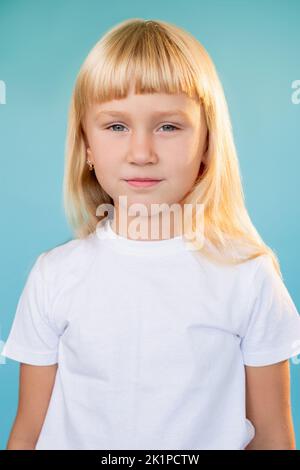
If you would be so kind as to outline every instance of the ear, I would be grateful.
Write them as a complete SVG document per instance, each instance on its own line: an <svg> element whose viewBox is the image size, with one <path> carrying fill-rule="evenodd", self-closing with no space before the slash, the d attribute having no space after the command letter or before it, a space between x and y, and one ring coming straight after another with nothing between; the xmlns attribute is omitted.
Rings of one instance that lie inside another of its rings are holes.
<svg viewBox="0 0 300 470"><path fill-rule="evenodd" d="M91 150L88 146L86 150L87 156L87 158L90 162L94 164L94 159L93 159Z"/></svg>

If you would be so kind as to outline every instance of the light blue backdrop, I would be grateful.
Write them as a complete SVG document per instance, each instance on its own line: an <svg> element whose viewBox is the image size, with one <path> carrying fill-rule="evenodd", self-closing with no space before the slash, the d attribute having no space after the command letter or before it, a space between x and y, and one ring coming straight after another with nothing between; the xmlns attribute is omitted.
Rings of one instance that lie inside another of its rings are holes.
<svg viewBox="0 0 300 470"><path fill-rule="evenodd" d="M130 17L170 21L188 30L200 40L212 57L224 87L231 115L235 140L238 152L247 205L252 219L263 238L278 253L286 285L298 309L300 304L298 235L300 226L299 207L299 143L300 105L292 102L292 82L300 79L299 28L300 4L299 0L234 0L187 0L183 2L153 0L147 3L116 0L112 3L98 1L56 0L40 1L0 0L0 78L6 86L6 104L0 104L1 208L2 218L1 243L1 304L0 339L5 340L9 332L17 303L29 269L38 254L70 239L72 235L64 217L62 202L63 163L68 104L75 78L81 64L89 50L105 31L115 24ZM18 394L18 363L6 358L6 363L0 364L0 449L5 447L16 410ZM291 363L292 407L298 449L300 449L300 387L299 378L300 364Z"/></svg>

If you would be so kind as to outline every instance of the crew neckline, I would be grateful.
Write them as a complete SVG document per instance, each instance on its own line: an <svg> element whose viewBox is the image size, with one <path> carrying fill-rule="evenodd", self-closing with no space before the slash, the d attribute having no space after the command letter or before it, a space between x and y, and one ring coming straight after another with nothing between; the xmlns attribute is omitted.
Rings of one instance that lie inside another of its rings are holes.
<svg viewBox="0 0 300 470"><path fill-rule="evenodd" d="M162 255L166 254L177 253L180 251L186 250L186 243L183 235L179 235L168 239L158 240L135 240L116 233L113 229L111 223L111 219L107 219L99 223L95 231L95 235L99 239L107 241L110 247L120 252L138 255Z"/></svg>

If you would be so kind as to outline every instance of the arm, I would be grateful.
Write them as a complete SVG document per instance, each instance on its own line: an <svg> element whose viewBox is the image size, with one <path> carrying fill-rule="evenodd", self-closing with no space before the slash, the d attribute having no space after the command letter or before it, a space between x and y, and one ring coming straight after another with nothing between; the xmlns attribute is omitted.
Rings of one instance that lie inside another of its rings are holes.
<svg viewBox="0 0 300 470"><path fill-rule="evenodd" d="M256 429L256 434L245 450L296 450L290 401L290 378L289 361L285 360L278 363L261 367L255 367L245 366L246 376L246 413L247 417L254 425Z"/></svg>
<svg viewBox="0 0 300 470"><path fill-rule="evenodd" d="M38 366L20 363L20 370L19 401L16 417L8 441L6 450L25 450L34 449L42 427L45 418L54 384L58 364L43 366Z"/></svg>

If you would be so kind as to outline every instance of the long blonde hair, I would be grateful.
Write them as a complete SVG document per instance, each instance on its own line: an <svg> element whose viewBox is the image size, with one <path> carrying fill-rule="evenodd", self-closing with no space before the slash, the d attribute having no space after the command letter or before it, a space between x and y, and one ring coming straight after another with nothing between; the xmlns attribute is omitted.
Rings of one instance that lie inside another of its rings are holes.
<svg viewBox="0 0 300 470"><path fill-rule="evenodd" d="M269 255L278 274L282 277L278 259L273 250L265 244L252 223L246 209L238 161L227 104L222 86L213 63L206 50L194 36L175 25L159 20L145 20L137 17L124 21L112 28L95 44L82 65L76 80L70 103L67 134L63 197L64 208L69 222L77 238L83 238L95 230L100 220L96 213L97 207L101 204L113 204L113 200L104 190L99 183L94 172L90 172L86 163L86 143L83 122L88 105L126 97L133 83L135 87L135 93L184 93L203 104L208 130L208 157L207 162L184 201L193 205L200 204L204 205L204 238L209 243L204 243L201 248L201 253L213 260L227 264L234 264L253 259L261 255ZM195 220L192 216L190 223L190 230L196 230Z"/></svg>

